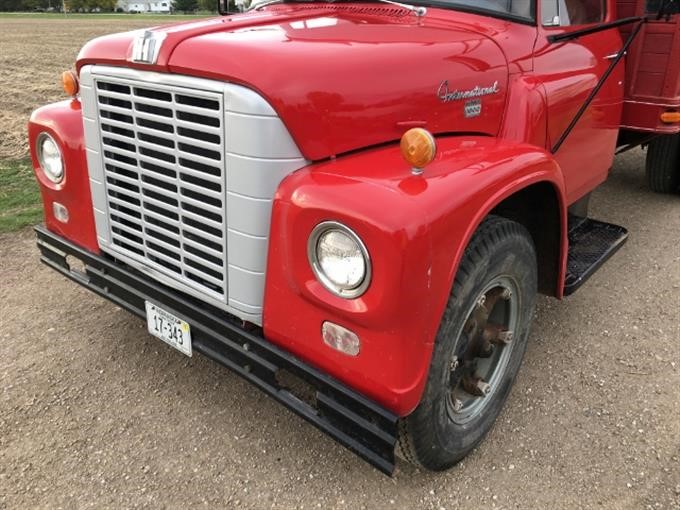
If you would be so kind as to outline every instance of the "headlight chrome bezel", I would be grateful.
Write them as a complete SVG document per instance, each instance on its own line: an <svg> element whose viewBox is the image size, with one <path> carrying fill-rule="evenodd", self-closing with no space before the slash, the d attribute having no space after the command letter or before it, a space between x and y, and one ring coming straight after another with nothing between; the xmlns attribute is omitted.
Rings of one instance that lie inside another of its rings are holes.
<svg viewBox="0 0 680 510"><path fill-rule="evenodd" d="M324 221L316 226L312 231L308 240L307 252L310 265L317 279L328 291L337 296L346 299L353 299L359 297L365 293L371 283L372 271L370 255L364 243L358 235L351 229L342 223L335 221ZM318 244L322 236L332 231L338 231L347 236L356 243L362 255L364 263L364 275L359 284L352 287L346 287L340 286L331 280L324 272L318 258Z"/></svg>
<svg viewBox="0 0 680 510"><path fill-rule="evenodd" d="M43 174L49 182L55 185L59 185L64 181L65 175L65 168L63 154L62 150L59 144L55 139L55 138L43 130L36 138L36 151L37 159ZM43 151L43 144L46 140L50 140L56 149L59 157L61 168L60 175L57 176L46 169L47 165L45 163Z"/></svg>

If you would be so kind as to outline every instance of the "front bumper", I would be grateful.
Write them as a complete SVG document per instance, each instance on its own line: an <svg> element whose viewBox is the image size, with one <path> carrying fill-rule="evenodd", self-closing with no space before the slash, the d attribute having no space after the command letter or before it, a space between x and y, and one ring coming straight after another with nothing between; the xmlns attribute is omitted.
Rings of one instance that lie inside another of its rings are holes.
<svg viewBox="0 0 680 510"><path fill-rule="evenodd" d="M40 226L35 228L42 262L74 281L123 308L141 317L146 317L145 301L150 300L187 321L191 326L194 349L232 370L386 474L392 474L395 465L394 450L397 438L397 416L393 413L267 341L259 329L247 331L241 327L238 319L224 312L160 284L108 256L97 255L77 246ZM84 264L84 272L71 268L68 258L76 258Z"/></svg>

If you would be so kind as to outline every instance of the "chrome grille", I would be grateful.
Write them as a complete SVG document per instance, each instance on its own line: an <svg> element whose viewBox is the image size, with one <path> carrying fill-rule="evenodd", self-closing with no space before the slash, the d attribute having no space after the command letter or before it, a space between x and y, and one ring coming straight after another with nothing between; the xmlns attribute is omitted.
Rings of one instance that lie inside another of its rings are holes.
<svg viewBox="0 0 680 510"><path fill-rule="evenodd" d="M101 149L111 243L119 251L148 265L222 301L227 299L226 203L226 176L224 158L224 138L223 95L206 91L107 77L94 79L94 90L98 112Z"/></svg>

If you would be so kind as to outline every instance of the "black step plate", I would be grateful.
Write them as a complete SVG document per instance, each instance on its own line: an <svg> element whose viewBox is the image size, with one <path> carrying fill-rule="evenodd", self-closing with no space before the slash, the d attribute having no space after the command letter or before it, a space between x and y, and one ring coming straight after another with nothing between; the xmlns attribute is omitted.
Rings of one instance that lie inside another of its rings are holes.
<svg viewBox="0 0 680 510"><path fill-rule="evenodd" d="M609 259L626 241L628 237L628 231L623 227L587 218L570 218L570 230L568 235L569 239L569 247L567 271L565 279L564 294L569 295L573 293Z"/></svg>

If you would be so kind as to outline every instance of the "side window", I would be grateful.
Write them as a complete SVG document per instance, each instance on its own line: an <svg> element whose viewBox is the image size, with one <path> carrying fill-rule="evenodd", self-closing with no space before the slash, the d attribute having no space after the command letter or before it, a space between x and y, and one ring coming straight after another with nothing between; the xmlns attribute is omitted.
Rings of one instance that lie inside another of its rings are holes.
<svg viewBox="0 0 680 510"><path fill-rule="evenodd" d="M545 26L567 26L588 24L602 22L606 16L605 7L605 0L541 0L541 10L542 24Z"/></svg>

